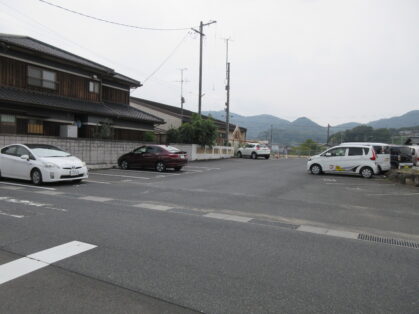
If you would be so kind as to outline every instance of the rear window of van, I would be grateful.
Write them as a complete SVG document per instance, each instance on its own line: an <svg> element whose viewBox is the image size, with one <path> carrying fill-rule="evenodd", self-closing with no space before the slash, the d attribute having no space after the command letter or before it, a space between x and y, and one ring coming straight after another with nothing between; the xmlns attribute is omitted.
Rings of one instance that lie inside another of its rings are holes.
<svg viewBox="0 0 419 314"><path fill-rule="evenodd" d="M376 154L390 154L390 147L388 146L376 146L378 145L374 146L373 147Z"/></svg>

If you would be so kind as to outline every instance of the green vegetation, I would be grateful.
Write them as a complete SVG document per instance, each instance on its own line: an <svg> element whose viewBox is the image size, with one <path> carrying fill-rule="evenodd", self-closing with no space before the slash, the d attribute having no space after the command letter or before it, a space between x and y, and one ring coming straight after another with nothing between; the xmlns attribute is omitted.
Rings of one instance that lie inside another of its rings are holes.
<svg viewBox="0 0 419 314"><path fill-rule="evenodd" d="M190 122L182 124L182 126L177 129L170 129L167 134L167 139L168 143L174 143L197 144L203 146L207 145L212 147L214 145L217 137L217 128L214 123L211 117L207 119L203 119L200 115L194 114Z"/></svg>
<svg viewBox="0 0 419 314"><path fill-rule="evenodd" d="M399 144L403 144L409 136L405 135L399 135L406 131L419 131L419 126L407 128L395 129L388 129L386 128L374 129L370 126L362 125L349 130L344 131L333 134L330 138L329 143L333 145L339 144L343 142L378 142Z"/></svg>
<svg viewBox="0 0 419 314"><path fill-rule="evenodd" d="M154 142L155 140L155 134L151 131L146 131L144 134L143 140L146 142Z"/></svg>
<svg viewBox="0 0 419 314"><path fill-rule="evenodd" d="M324 146L320 145L311 139L307 139L306 141L299 145L291 148L289 152L289 154L294 155L298 155L311 156L319 153L326 149Z"/></svg>

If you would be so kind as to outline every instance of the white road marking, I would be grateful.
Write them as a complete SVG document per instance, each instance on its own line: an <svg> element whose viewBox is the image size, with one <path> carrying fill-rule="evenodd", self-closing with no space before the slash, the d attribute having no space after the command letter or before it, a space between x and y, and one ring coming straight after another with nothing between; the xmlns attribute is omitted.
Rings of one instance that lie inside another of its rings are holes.
<svg viewBox="0 0 419 314"><path fill-rule="evenodd" d="M15 186L3 186L0 188L10 190L20 190L24 189L23 187Z"/></svg>
<svg viewBox="0 0 419 314"><path fill-rule="evenodd" d="M408 196L419 195L419 193L384 193L380 194L366 194L369 196Z"/></svg>
<svg viewBox="0 0 419 314"><path fill-rule="evenodd" d="M85 197L80 197L77 199L84 200L100 202L105 202L113 200L112 198L101 197L93 196L83 196Z"/></svg>
<svg viewBox="0 0 419 314"><path fill-rule="evenodd" d="M106 174L102 173L95 173L91 172L90 175L97 175L106 176L117 177L130 178L141 179L145 179L147 180L151 178L146 177L133 176L121 175Z"/></svg>
<svg viewBox="0 0 419 314"><path fill-rule="evenodd" d="M200 169L215 170L221 170L221 168L204 167L193 166L185 166L185 168L196 168Z"/></svg>
<svg viewBox="0 0 419 314"><path fill-rule="evenodd" d="M138 207L142 208L155 210L162 211L166 211L174 208L174 207L163 205L154 204L148 203L141 203L139 204L133 205L134 207Z"/></svg>
<svg viewBox="0 0 419 314"><path fill-rule="evenodd" d="M35 253L8 263L0 265L0 285L7 282L35 271L48 266L49 265L56 262L87 251L97 247L97 246L90 244L77 241L73 241L68 243Z"/></svg>
<svg viewBox="0 0 419 314"><path fill-rule="evenodd" d="M84 181L89 183L89 182L93 183L104 184L112 184L109 182L100 181L88 180L84 180Z"/></svg>
<svg viewBox="0 0 419 314"><path fill-rule="evenodd" d="M152 174L156 174L156 172L155 171L139 170L128 170L112 169L107 169L109 170L116 171L129 172L137 173L140 172ZM168 175L178 175L180 174L174 173L166 172L163 174Z"/></svg>
<svg viewBox="0 0 419 314"><path fill-rule="evenodd" d="M60 195L65 194L64 192L56 191L50 191L46 190L48 191L37 191L36 193L47 195Z"/></svg>
<svg viewBox="0 0 419 314"><path fill-rule="evenodd" d="M336 182L336 179L324 178L323 181L328 182Z"/></svg>
<svg viewBox="0 0 419 314"><path fill-rule="evenodd" d="M319 234L346 238L353 239L357 239L359 234L359 233L352 232L346 231L336 230L323 228L305 225L300 225L296 230L304 232Z"/></svg>
<svg viewBox="0 0 419 314"><path fill-rule="evenodd" d="M203 216L204 217L213 218L217 219L233 221L238 222L248 222L254 218L232 215L217 213L209 213Z"/></svg>
<svg viewBox="0 0 419 314"><path fill-rule="evenodd" d="M14 183L6 182L0 182L0 184L10 185L17 186L33 188L39 189L50 190L56 190L55 188L39 187L41 186L27 185Z"/></svg>
<svg viewBox="0 0 419 314"><path fill-rule="evenodd" d="M183 172L190 172L197 173L201 173L204 171L202 170L186 170Z"/></svg>
<svg viewBox="0 0 419 314"><path fill-rule="evenodd" d="M9 216L9 217L18 218L23 218L26 216L20 215L15 215L3 212L4 211L0 211L0 215Z"/></svg>
<svg viewBox="0 0 419 314"><path fill-rule="evenodd" d="M0 201L3 201L11 203L27 205L29 206L42 207L48 206L51 204L38 203L31 201L27 200L23 200L7 197L0 197Z"/></svg>

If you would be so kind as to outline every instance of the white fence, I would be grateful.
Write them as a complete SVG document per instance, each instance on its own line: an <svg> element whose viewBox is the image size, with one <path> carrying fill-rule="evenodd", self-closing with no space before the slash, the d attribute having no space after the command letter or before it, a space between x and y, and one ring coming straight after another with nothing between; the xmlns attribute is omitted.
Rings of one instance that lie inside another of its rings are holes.
<svg viewBox="0 0 419 314"><path fill-rule="evenodd" d="M0 134L0 147L11 144L19 143L28 144L47 144L59 147L86 162L90 168L101 167L109 167L116 166L118 157L132 150L137 147L144 145L146 143L131 141L99 140L98 139L68 138L40 136L5 134ZM215 146L211 148L207 147L204 148L195 144L172 144L176 147L187 152L189 160L202 160L215 159L230 158L234 156L234 151L232 147Z"/></svg>

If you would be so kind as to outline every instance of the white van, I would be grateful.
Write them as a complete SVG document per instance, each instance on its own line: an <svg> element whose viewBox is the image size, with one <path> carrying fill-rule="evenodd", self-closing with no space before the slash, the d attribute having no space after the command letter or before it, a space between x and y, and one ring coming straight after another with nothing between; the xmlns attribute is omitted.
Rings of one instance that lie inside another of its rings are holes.
<svg viewBox="0 0 419 314"><path fill-rule="evenodd" d="M372 147L373 146L361 145L353 145L343 146L341 145L333 147L318 155L310 157L307 163L307 170L316 175L320 174L324 172L331 173L336 173L359 174L365 178L370 178L375 174L379 174L380 172L377 162L377 155Z"/></svg>
<svg viewBox="0 0 419 314"><path fill-rule="evenodd" d="M376 161L379 167L380 171L381 172L385 172L391 169L391 164L390 145L385 143L365 142L348 142L340 144L340 146L354 146L361 145L372 146L376 154Z"/></svg>
<svg viewBox="0 0 419 314"><path fill-rule="evenodd" d="M412 157L413 165L415 166L419 166L419 145L414 145L409 147L412 149Z"/></svg>

